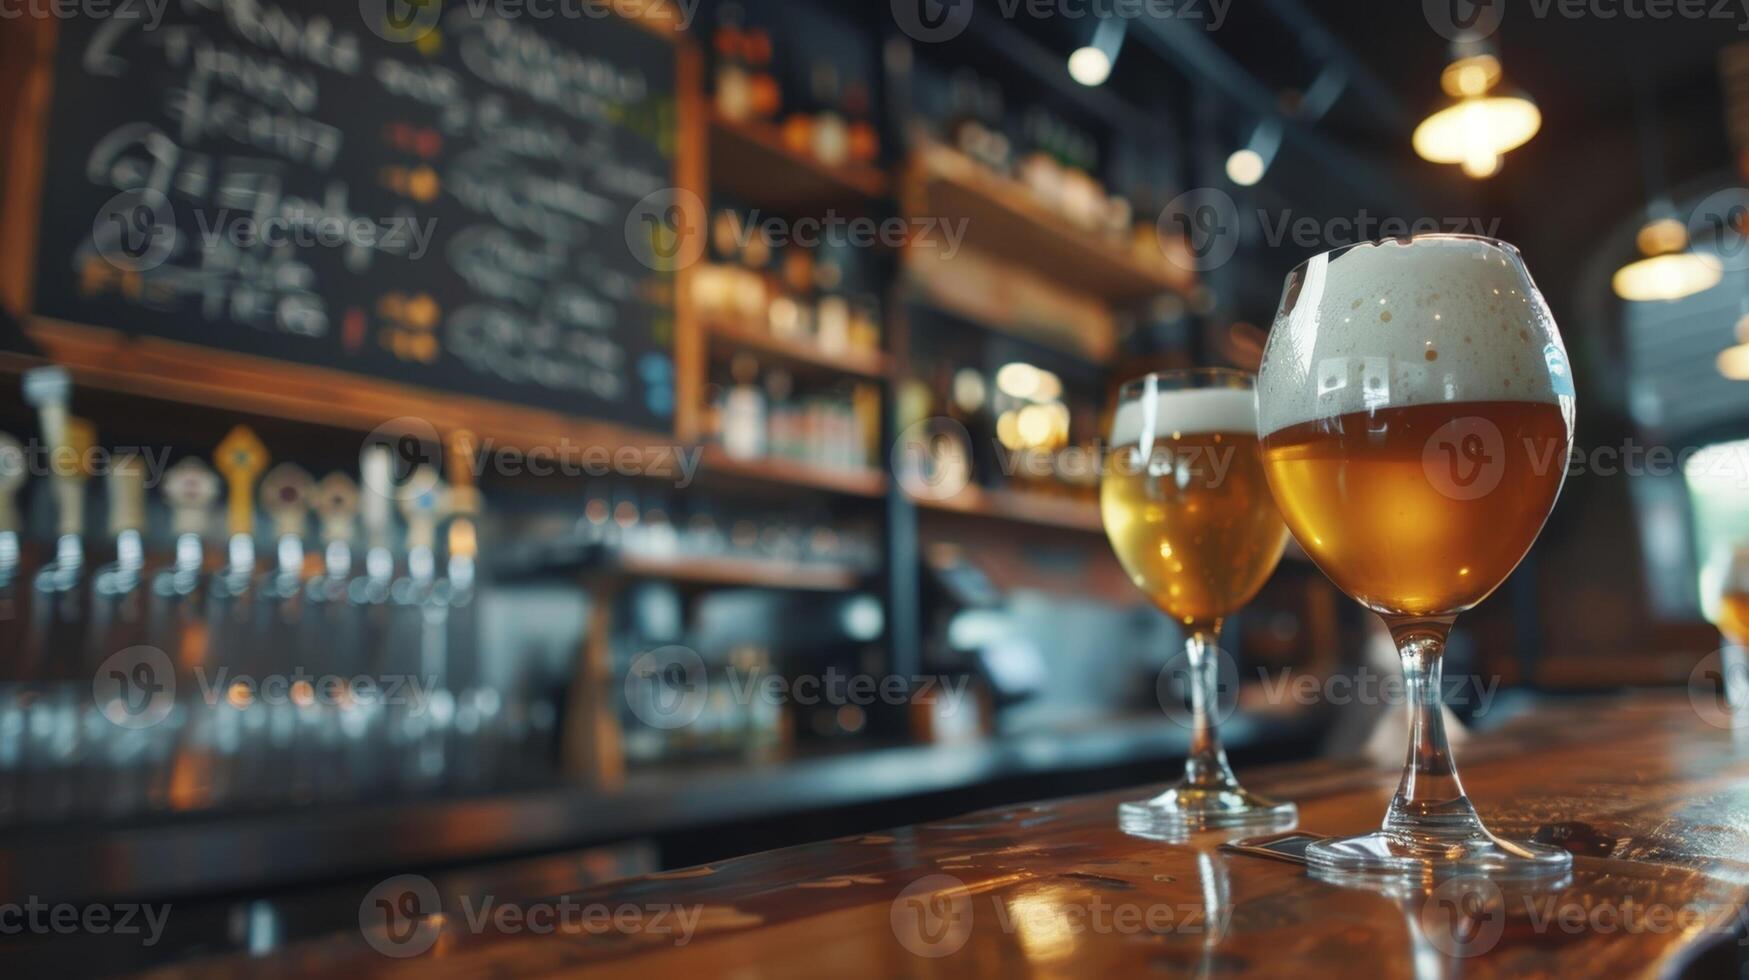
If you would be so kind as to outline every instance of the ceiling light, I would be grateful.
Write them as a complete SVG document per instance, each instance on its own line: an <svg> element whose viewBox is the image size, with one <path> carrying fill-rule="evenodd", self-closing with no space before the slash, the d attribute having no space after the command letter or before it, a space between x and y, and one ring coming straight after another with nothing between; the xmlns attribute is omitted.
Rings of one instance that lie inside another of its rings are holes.
<svg viewBox="0 0 1749 980"><path fill-rule="evenodd" d="M1482 95L1497 85L1502 77L1502 68L1497 56L1486 50L1474 54L1457 56L1441 73L1441 88L1454 98L1471 97Z"/></svg>
<svg viewBox="0 0 1749 980"><path fill-rule="evenodd" d="M1068 69L1072 78L1084 86L1094 87L1101 85L1108 79L1113 67L1110 57L1097 48L1088 46L1076 50L1069 56Z"/></svg>
<svg viewBox="0 0 1749 980"><path fill-rule="evenodd" d="M1230 155L1226 163L1226 174L1233 183L1242 186L1253 186L1262 178L1265 168L1261 155L1249 148L1241 148Z"/></svg>
<svg viewBox="0 0 1749 980"><path fill-rule="evenodd" d="M1284 131L1278 122L1267 120L1256 126L1245 146L1233 152L1226 161L1226 174L1233 183L1240 186L1252 186L1259 182L1267 172L1280 148Z"/></svg>
<svg viewBox="0 0 1749 980"><path fill-rule="evenodd" d="M1661 217L1648 222L1637 234L1636 241L1644 256L1623 266L1612 277L1612 289L1623 300L1638 302L1679 300L1711 288L1722 280L1722 268L1715 258L1689 250L1687 232L1680 222L1668 217Z"/></svg>
<svg viewBox="0 0 1749 980"><path fill-rule="evenodd" d="M1728 348L1719 354L1717 360L1718 369L1723 376L1732 380L1749 380L1749 342Z"/></svg>
<svg viewBox="0 0 1749 980"><path fill-rule="evenodd" d="M1453 100L1432 113L1417 126L1412 136L1413 147L1421 157L1435 163L1459 164L1465 174L1479 180L1500 172L1504 153L1525 144L1541 129L1541 112L1529 95L1501 84L1503 73L1499 57L1484 39L1454 42L1451 59L1441 74L1441 87Z"/></svg>
<svg viewBox="0 0 1749 980"><path fill-rule="evenodd" d="M1476 170L1491 174L1499 168L1485 169L1485 163L1528 142L1540 130L1541 114L1534 102L1522 93L1506 93L1462 98L1433 113L1418 126L1411 137L1417 154L1432 162L1466 164L1466 171Z"/></svg>
<svg viewBox="0 0 1749 980"><path fill-rule="evenodd" d="M1073 79L1083 85L1093 87L1101 85L1109 78L1122 47L1126 31L1124 19L1116 17L1107 17L1099 20L1088 43L1072 52L1068 60L1068 70Z"/></svg>

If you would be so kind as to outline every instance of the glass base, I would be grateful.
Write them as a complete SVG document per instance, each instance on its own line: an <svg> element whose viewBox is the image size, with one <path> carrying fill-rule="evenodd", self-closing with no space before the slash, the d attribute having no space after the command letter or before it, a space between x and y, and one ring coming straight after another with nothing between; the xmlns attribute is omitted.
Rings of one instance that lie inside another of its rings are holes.
<svg viewBox="0 0 1749 980"><path fill-rule="evenodd" d="M1120 828L1139 833L1191 832L1199 830L1230 827L1249 827L1290 823L1297 817L1295 804L1268 800L1237 786L1199 787L1181 784L1149 800L1125 802L1118 807Z"/></svg>
<svg viewBox="0 0 1749 980"><path fill-rule="evenodd" d="M1409 877L1426 879L1475 874L1493 879L1526 880L1568 874L1573 863L1570 853L1557 847L1499 839L1478 826L1475 832L1463 835L1413 834L1379 831L1357 837L1324 839L1310 844L1306 850L1307 863L1315 876L1336 882Z"/></svg>

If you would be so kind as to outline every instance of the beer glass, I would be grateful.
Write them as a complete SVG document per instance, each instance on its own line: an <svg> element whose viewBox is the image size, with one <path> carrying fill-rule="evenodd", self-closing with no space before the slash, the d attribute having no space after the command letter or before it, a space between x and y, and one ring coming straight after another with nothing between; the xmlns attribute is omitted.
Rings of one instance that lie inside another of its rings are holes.
<svg viewBox="0 0 1749 980"><path fill-rule="evenodd" d="M1717 611L1713 618L1724 638L1738 648L1749 648L1749 545L1739 545L1731 549L1730 557L1724 563L1723 577L1717 596Z"/></svg>
<svg viewBox="0 0 1749 980"><path fill-rule="evenodd" d="M1307 553L1341 590L1382 617L1400 651L1409 703L1410 747L1401 781L1379 832L1312 844L1308 863L1326 876L1473 873L1515 878L1565 873L1572 863L1565 850L1498 839L1484 827L1461 784L1442 723L1440 661L1453 620L1495 591L1528 552L1557 499L1565 474L1574 421L1574 389L1563 343L1543 298L1513 245L1477 236L1433 235L1358 244L1315 256L1290 273L1259 373L1259 425L1267 480L1287 525Z"/></svg>
<svg viewBox="0 0 1749 980"><path fill-rule="evenodd" d="M1153 799L1121 805L1121 821L1138 829L1173 831L1279 822L1293 818L1294 806L1257 797L1237 784L1217 735L1218 639L1223 619L1251 600L1274 570L1285 548L1287 533L1265 483L1257 440L1254 377L1238 371L1207 369L1146 375L1121 388L1100 488L1103 525L1121 565L1141 591L1186 630L1192 742L1182 781Z"/></svg>
<svg viewBox="0 0 1749 980"><path fill-rule="evenodd" d="M1711 723L1730 728L1742 735L1749 733L1749 544L1736 543L1721 548L1703 577L1708 582L1706 613L1719 630L1724 642L1718 653L1716 672L1703 661L1698 678L1691 678L1691 684L1700 679L1715 679L1722 687L1723 704L1718 707L1718 715L1702 708L1703 717Z"/></svg>

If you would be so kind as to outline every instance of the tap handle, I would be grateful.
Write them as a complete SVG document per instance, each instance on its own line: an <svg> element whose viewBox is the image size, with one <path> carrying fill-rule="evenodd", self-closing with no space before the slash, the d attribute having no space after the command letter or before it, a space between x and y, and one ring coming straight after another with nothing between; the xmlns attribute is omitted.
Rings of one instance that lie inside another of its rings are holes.
<svg viewBox="0 0 1749 980"><path fill-rule="evenodd" d="M9 434L0 433L0 533L16 532L20 529L16 498L18 491L25 481L27 473L27 464L21 444Z"/></svg>
<svg viewBox="0 0 1749 980"><path fill-rule="evenodd" d="M421 467L415 470L400 499L400 508L407 525L407 545L409 550L416 548L431 549L435 547L435 528L450 511L449 490L431 467Z"/></svg>
<svg viewBox="0 0 1749 980"><path fill-rule="evenodd" d="M127 531L143 532L145 525L145 465L138 454L128 454L117 458L108 475L107 484L109 500L109 533L119 535Z"/></svg>
<svg viewBox="0 0 1749 980"><path fill-rule="evenodd" d="M315 491L314 506L321 528L321 536L324 543L351 543L354 533L354 525L360 503L358 486L349 476L340 472L332 472L322 479Z"/></svg>
<svg viewBox="0 0 1749 980"><path fill-rule="evenodd" d="M359 510L368 549L388 548L391 526L391 501L401 493L393 480L393 460L389 446L378 444L369 446L363 452L360 465L362 486L359 497Z"/></svg>
<svg viewBox="0 0 1749 980"><path fill-rule="evenodd" d="M231 536L251 536L254 529L254 483L269 462L269 455L258 437L247 426L236 426L215 449L214 463L228 485L228 531Z"/></svg>
<svg viewBox="0 0 1749 980"><path fill-rule="evenodd" d="M219 494L219 479L210 467L197 457L187 457L170 468L165 475L162 493L172 511L172 531L179 537L186 535L205 536L210 528L210 509Z"/></svg>
<svg viewBox="0 0 1749 980"><path fill-rule="evenodd" d="M263 508L272 522L276 538L302 537L306 528L306 519L311 508L315 492L314 480L302 467L292 463L281 463L268 472L261 484L260 493Z"/></svg>

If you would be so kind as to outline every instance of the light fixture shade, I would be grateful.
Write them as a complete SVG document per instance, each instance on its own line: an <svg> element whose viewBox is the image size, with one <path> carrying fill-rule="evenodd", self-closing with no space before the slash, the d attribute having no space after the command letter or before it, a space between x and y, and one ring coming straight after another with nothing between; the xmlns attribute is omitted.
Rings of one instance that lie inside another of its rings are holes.
<svg viewBox="0 0 1749 980"><path fill-rule="evenodd" d="M1423 158L1435 163L1466 164L1473 170L1492 173L1485 163L1526 143L1539 131L1542 119L1540 111L1530 97L1517 93L1500 93L1478 97L1460 99L1436 111L1418 125L1412 136L1413 149Z"/></svg>
<svg viewBox="0 0 1749 980"><path fill-rule="evenodd" d="M1642 258L1624 266L1612 277L1612 286L1616 294L1624 300L1640 302L1681 299L1712 288L1722 280L1722 269L1717 260L1691 251L1680 251Z"/></svg>

